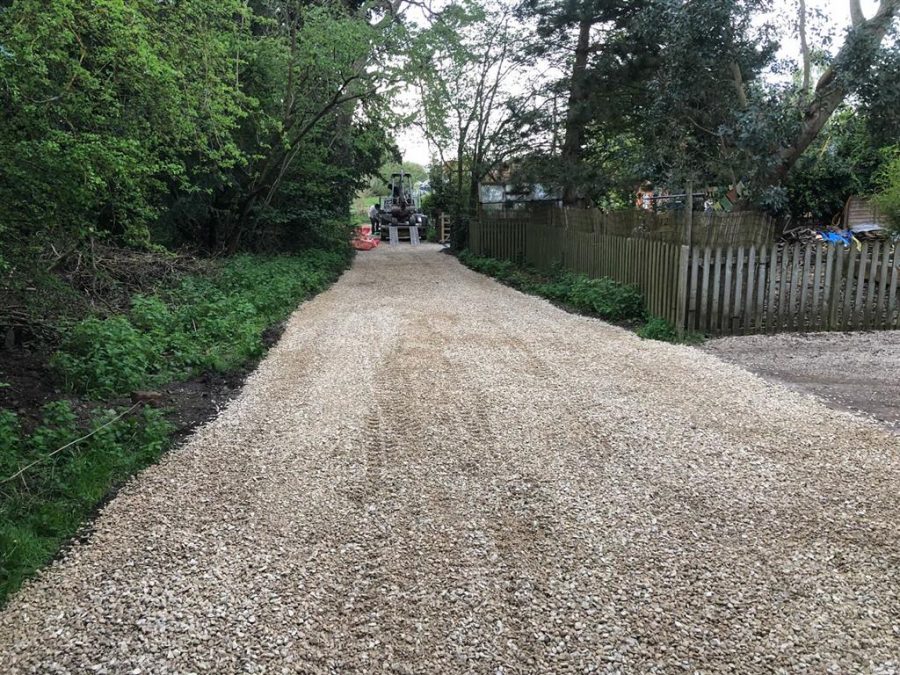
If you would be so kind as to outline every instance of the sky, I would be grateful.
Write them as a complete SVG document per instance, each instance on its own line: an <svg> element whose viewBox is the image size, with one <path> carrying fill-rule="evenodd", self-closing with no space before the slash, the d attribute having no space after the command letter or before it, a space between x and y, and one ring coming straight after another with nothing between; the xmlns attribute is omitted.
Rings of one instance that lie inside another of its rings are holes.
<svg viewBox="0 0 900 675"><path fill-rule="evenodd" d="M410 128L402 132L398 132L396 140L405 161L411 161L425 166L429 163L431 156L426 140L420 129ZM833 27L840 31L848 27L850 23L849 0L807 0L807 5L810 11L821 10ZM791 37L786 37L782 44L782 57L799 59L799 41ZM878 5L878 0L862 0L862 7L865 14L870 17L875 11ZM777 0L777 4L781 5L790 12L795 5L794 0ZM835 43L840 44L841 40L838 35ZM785 15L783 10L780 14Z"/></svg>

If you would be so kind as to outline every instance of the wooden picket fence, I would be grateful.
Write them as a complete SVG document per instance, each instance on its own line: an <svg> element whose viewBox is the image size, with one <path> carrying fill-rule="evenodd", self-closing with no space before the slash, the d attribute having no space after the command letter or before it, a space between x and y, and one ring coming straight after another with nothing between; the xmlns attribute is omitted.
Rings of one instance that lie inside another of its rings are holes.
<svg viewBox="0 0 900 675"><path fill-rule="evenodd" d="M627 236L611 214L585 216L573 209L563 217L558 209L552 220L544 214L523 211L484 213L470 224L469 247L475 254L526 263L544 271L556 266L592 277L608 277L623 283L636 284L643 292L648 311L672 322L678 329L717 335L834 330L885 329L900 327L897 292L900 261L896 247L889 242L867 242L847 248L820 243L772 243L771 222L744 220L753 226L742 232L730 227L735 219L724 218L706 230L694 224L691 247L677 238L678 224L660 227L658 221ZM628 211L622 220L632 227L643 214Z"/></svg>
<svg viewBox="0 0 900 675"><path fill-rule="evenodd" d="M898 327L897 288L899 260L896 247L888 242L866 242L846 248L815 242L762 246L694 249L690 257L685 329L717 335L835 330L886 329Z"/></svg>

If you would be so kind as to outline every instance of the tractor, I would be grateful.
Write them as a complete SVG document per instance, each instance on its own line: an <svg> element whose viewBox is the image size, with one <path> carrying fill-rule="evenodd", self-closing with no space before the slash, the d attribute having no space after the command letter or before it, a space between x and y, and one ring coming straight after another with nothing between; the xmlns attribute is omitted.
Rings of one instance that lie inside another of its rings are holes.
<svg viewBox="0 0 900 675"><path fill-rule="evenodd" d="M389 185L391 195L381 198L381 210L379 214L380 236L383 241L388 239L390 226L399 226L398 236L409 239L409 227L418 227L420 241L425 239L428 222L427 216L420 211L419 197L413 192L412 177L410 173L392 173Z"/></svg>

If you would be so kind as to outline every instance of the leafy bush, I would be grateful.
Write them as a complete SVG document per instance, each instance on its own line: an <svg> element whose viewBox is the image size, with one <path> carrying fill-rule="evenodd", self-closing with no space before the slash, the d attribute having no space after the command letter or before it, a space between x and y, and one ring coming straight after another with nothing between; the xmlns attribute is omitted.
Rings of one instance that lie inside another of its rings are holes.
<svg viewBox="0 0 900 675"><path fill-rule="evenodd" d="M632 285L624 285L607 278L592 279L581 275L575 277L568 295L566 301L577 309L589 313L593 313L603 318L614 321L641 321L644 317L643 298L638 288Z"/></svg>
<svg viewBox="0 0 900 675"><path fill-rule="evenodd" d="M12 411L0 410L0 481L0 536L0 602L26 578L55 554L62 542L74 534L99 501L108 493L109 488L156 460L167 446L170 427L159 411L147 408L134 415L116 419L120 413L114 410L102 411L86 424L80 424L70 405L65 401L48 404L44 409L41 423L30 437L23 436L17 417ZM54 456L50 454L92 431L93 435ZM38 462L13 481L5 480L33 462Z"/></svg>
<svg viewBox="0 0 900 675"><path fill-rule="evenodd" d="M651 316L647 322L636 331L638 336L642 338L677 343L679 339L674 326L668 320L655 316Z"/></svg>
<svg viewBox="0 0 900 675"><path fill-rule="evenodd" d="M545 297L571 306L578 311L616 322L639 322L645 319L644 301L640 291L636 286L622 284L607 278L595 279L567 272L556 266L548 276L542 276L532 270L518 266L514 262L473 255L468 249L459 253L461 262L476 271L495 278L523 291L535 293Z"/></svg>
<svg viewBox="0 0 900 675"><path fill-rule="evenodd" d="M146 386L154 382L154 375L160 375L167 365L162 344L154 341L152 334L138 329L123 315L101 320L92 316L77 324L59 352L51 360L51 365L62 377L66 386L69 390L88 394L95 398L106 398Z"/></svg>
<svg viewBox="0 0 900 675"><path fill-rule="evenodd" d="M129 315L86 319L75 326L51 362L69 390L96 399L105 399L139 389L152 387L207 371L227 371L263 354L262 332L269 326L282 320L306 297L327 287L346 266L349 257L339 252L312 250L296 256L267 258L242 255L229 261L214 278L191 277L166 296L135 296Z"/></svg>
<svg viewBox="0 0 900 675"><path fill-rule="evenodd" d="M880 191L875 197L874 202L886 217L892 229L896 232L900 232L900 146L893 150L893 157L884 168L879 181Z"/></svg>

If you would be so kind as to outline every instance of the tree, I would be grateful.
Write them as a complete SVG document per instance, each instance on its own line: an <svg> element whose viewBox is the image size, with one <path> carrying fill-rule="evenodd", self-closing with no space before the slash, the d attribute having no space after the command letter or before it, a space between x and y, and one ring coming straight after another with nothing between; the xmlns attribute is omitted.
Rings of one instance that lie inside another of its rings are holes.
<svg viewBox="0 0 900 675"><path fill-rule="evenodd" d="M870 194L876 190L878 177L885 161L885 154L874 141L865 117L846 106L833 115L817 139L795 164L786 182L789 210L794 217L801 219L809 217L820 223L828 223L835 215L840 213L848 197L861 194Z"/></svg>
<svg viewBox="0 0 900 675"><path fill-rule="evenodd" d="M878 61L880 45L900 12L900 0L881 0L875 14L867 19L862 12L859 0L849 0L852 19L852 26L844 44L830 65L819 79L812 94L812 99L801 108L799 127L786 143L776 151L770 175L772 181L782 182L803 153L813 142L834 112L855 89L857 81L865 76Z"/></svg>
<svg viewBox="0 0 900 675"><path fill-rule="evenodd" d="M757 203L775 209L785 209L791 171L814 144L836 109L855 95L852 105L865 113L878 110L881 114L869 115L872 143L893 131L900 97L895 73L896 49L879 46L893 27L900 0L882 0L877 13L866 19L855 0L850 1L855 23L834 58L811 41L816 31L809 23L815 17L801 0L796 28L802 47L797 79L789 84L769 76L786 67L776 59L781 37L773 23L760 20L774 7L769 0L649 0L645 3L524 0L526 14L535 18L542 37L536 51L567 66L569 74L557 83L567 100L564 144L556 157L557 182L565 186L565 201L572 204L584 195L603 202L603 191L639 177L676 185L688 179L726 187L741 182L750 187ZM822 65L825 71L813 86L813 70ZM609 148L628 149L614 157Z"/></svg>
<svg viewBox="0 0 900 675"><path fill-rule="evenodd" d="M509 8L486 9L471 1L451 6L443 12L430 28L420 34L412 50L415 72L424 110L423 131L437 153L440 166L448 172L453 194L453 209L458 217L472 213L478 202L480 181L509 158L517 156L533 145L538 119L533 104L538 95L533 91L514 91L513 82L524 66L524 33ZM455 226L456 235L465 236L464 227Z"/></svg>
<svg viewBox="0 0 900 675"><path fill-rule="evenodd" d="M321 223L347 211L346 185L358 185L379 166L388 146L383 102L398 74L386 58L404 42L399 0L374 6L368 3L289 0L181 0L177 2L96 0L88 2L19 0L0 12L0 102L6 114L0 119L0 219L12 228L3 245L37 246L59 263L93 237L111 237L132 245L149 246L152 236L169 244L199 246L215 254L258 245L262 227L303 215ZM290 181L303 179L304 185L288 191L315 201L298 210L287 207L280 197ZM284 205L281 215L270 211Z"/></svg>
<svg viewBox="0 0 900 675"><path fill-rule="evenodd" d="M524 0L520 13L537 24L536 38L529 49L542 59L549 60L561 71L569 70L568 76L556 83L556 89L565 92L563 140L560 153L560 168L558 181L563 185L563 203L574 204L584 195L587 186L598 178L588 170L585 161L588 126L606 125L620 117L628 96L625 83L640 76L647 52L638 42L627 35L628 26L649 6L647 1L599 0L571 0L561 3L548 0Z"/></svg>
<svg viewBox="0 0 900 675"><path fill-rule="evenodd" d="M235 17L246 17L246 10L239 0L226 0L211 7L194 0L171 6L149 1L128 3L99 0L89 3L20 1L0 14L0 103L6 112L0 121L0 207L3 219L27 233L36 227L63 242L74 243L94 232L107 231L133 242L147 241L147 225L159 212L165 191L187 187L189 164L206 169L235 161L238 151L230 139L246 100L233 84L232 67L240 42L249 36L234 26Z"/></svg>

